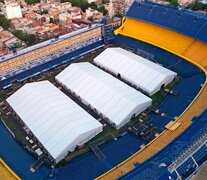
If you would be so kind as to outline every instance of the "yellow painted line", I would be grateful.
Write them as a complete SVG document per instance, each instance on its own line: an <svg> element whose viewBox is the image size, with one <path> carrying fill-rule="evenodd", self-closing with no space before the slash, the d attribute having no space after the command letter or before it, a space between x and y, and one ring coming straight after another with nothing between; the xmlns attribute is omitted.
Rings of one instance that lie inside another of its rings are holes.
<svg viewBox="0 0 207 180"><path fill-rule="evenodd" d="M0 179L5 180L21 180L11 168L1 159L0 160Z"/></svg>

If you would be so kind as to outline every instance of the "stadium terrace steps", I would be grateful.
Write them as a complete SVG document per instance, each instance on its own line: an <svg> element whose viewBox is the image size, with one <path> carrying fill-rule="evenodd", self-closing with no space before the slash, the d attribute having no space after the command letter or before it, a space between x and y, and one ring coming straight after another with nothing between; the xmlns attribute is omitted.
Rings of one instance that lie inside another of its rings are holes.
<svg viewBox="0 0 207 180"><path fill-rule="evenodd" d="M195 153L193 157L195 158L199 165L200 165L205 161L203 160L207 155L207 147L205 144L199 151Z"/></svg>
<svg viewBox="0 0 207 180"><path fill-rule="evenodd" d="M172 7L148 2L140 2L134 1L133 5L131 7L128 11L126 15L127 17L142 21L149 22L156 25L161 26L166 28L188 36L190 36L201 41L206 42L207 42L207 35L206 37L207 29L207 20L206 16L198 13L181 9L177 9Z"/></svg>
<svg viewBox="0 0 207 180"><path fill-rule="evenodd" d="M49 58L46 61L44 60L43 59L43 63L38 63L30 68L25 68L21 71L17 72L13 74L10 74L4 77L6 77L7 78L1 81L0 82L0 86L4 88L11 86L12 83L16 81L19 82L21 82L26 79L33 76L49 70L55 67L64 63L72 60L75 58L81 57L82 56L94 50L104 46L103 41L101 40L78 49L71 52L67 52L63 54L60 54L60 56L55 56L55 55Z"/></svg>
<svg viewBox="0 0 207 180"><path fill-rule="evenodd" d="M207 62L203 60L207 59L207 44L204 43L185 36L181 34L156 26L152 24L134 20L132 19L126 18L126 19L123 24L116 32L116 34L119 34L133 38L146 42L164 49L174 53L179 54L198 63L202 61L202 64L204 67L207 66ZM138 28L133 28L135 26Z"/></svg>
<svg viewBox="0 0 207 180"><path fill-rule="evenodd" d="M141 164L142 163L148 159L153 155L163 148L171 141L184 131L184 129L188 127L191 123L191 122L189 119L188 122L183 123L183 125L177 128L176 131L164 131L159 137L154 140L143 149L139 151L132 156L130 158L114 168L107 173L106 173L96 179L100 179L107 180L116 179L124 174L128 172L134 168L134 163L137 162Z"/></svg>
<svg viewBox="0 0 207 180"><path fill-rule="evenodd" d="M197 63L202 62L202 66L206 67L207 65L207 60L206 62L207 54L207 44L204 43L183 35L155 25L148 23L126 18L124 21L123 25L117 30L116 29L116 34L120 34L129 37L146 42L164 49L175 54L177 54L193 61ZM132 28L136 26L138 28Z"/></svg>
<svg viewBox="0 0 207 180"><path fill-rule="evenodd" d="M56 42L53 44L48 45L41 48L13 58L0 63L0 76L3 76L11 72L14 72L21 69L23 67L27 67L32 64L35 63L33 64L40 62L45 58L52 55L52 54L56 54L60 52L66 48L79 44L80 46L81 42L83 44L89 41L93 38L100 38L101 34L101 29L93 29L93 30L86 32L83 33L78 36L74 36L67 39Z"/></svg>
<svg viewBox="0 0 207 180"><path fill-rule="evenodd" d="M128 18L127 17L124 21L124 22L120 28L116 31L116 34L120 34L137 39L142 41L147 42L160 47L164 47L164 48L169 50L174 51L179 54L183 52L193 41L193 39L191 38L177 33L152 24L132 19Z"/></svg>
<svg viewBox="0 0 207 180"><path fill-rule="evenodd" d="M198 34L199 35L197 35L199 39L201 39L206 42L207 42L207 35L206 37L207 31L207 22L205 25Z"/></svg>
<svg viewBox="0 0 207 180"><path fill-rule="evenodd" d="M168 179L169 176L175 176L169 173L171 169L169 165L171 165L177 161L177 170L182 178L186 178L193 173L196 169L196 165L191 157L187 157L186 161L178 162L177 160L181 157L187 153L190 147L196 147L191 153L195 160L201 164L206 160L206 155L207 151L206 145L201 145L201 149L195 153L195 150L200 146L192 146L198 143L199 139L206 134L207 130L207 123L206 119L207 109L200 116L195 118L196 119L186 131L175 139L167 146L164 148L154 156L149 159L138 167L136 167L129 173L121 177L120 179L162 179L164 175L169 175L163 179ZM146 173L150 169L156 172L160 172L153 174ZM160 167L161 164L166 164L169 168L164 167ZM175 177L171 179L176 179L176 175Z"/></svg>
<svg viewBox="0 0 207 180"><path fill-rule="evenodd" d="M196 40L181 54L184 56L190 58L188 59L193 59L197 62L203 62L202 65L202 66L206 67L207 65L207 60L206 62L207 56L207 44L205 44Z"/></svg>
<svg viewBox="0 0 207 180"><path fill-rule="evenodd" d="M165 116L157 115L159 114L151 113L153 114L149 114L149 116L151 120L151 121L155 126L156 127L162 129L164 129L165 125L169 123L173 118L174 117L170 117L165 114Z"/></svg>
<svg viewBox="0 0 207 180"><path fill-rule="evenodd" d="M164 50L158 47L154 46L153 46L142 41L137 40L132 38L120 35L117 35L117 39L114 41L115 45L120 46L140 55L146 58L151 60L156 63L161 64L161 65L178 73L180 77L189 77L196 74L200 74L202 71L196 66L192 64L190 64L186 61L182 61L184 60L178 56L166 51L162 51Z"/></svg>

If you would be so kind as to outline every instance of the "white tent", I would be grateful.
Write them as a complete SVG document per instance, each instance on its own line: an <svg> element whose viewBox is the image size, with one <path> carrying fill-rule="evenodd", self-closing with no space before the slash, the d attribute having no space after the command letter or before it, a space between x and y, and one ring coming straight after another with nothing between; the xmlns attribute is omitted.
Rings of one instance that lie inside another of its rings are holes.
<svg viewBox="0 0 207 180"><path fill-rule="evenodd" d="M120 77L131 83L142 90L150 95L152 95L158 91L159 91L162 86L162 85L166 85L172 81L177 74L176 73L161 66L141 57L128 51L121 48L108 48L94 59L94 63L103 68L113 73L113 74L120 75Z"/></svg>
<svg viewBox="0 0 207 180"><path fill-rule="evenodd" d="M30 130L33 134L44 147L57 163L67 155L68 151L73 152L77 145L82 145L88 141L102 131L102 125L73 101L48 81L41 81L43 82L38 82L26 84L6 100L9 104L24 123Z"/></svg>
<svg viewBox="0 0 207 180"><path fill-rule="evenodd" d="M135 116L150 106L152 101L151 99L139 92L105 72L93 65L89 63L73 63L58 75L56 76L56 80L66 88L72 92L76 94L76 96L80 98L84 104L88 105L99 113L118 129L128 122L132 116Z"/></svg>

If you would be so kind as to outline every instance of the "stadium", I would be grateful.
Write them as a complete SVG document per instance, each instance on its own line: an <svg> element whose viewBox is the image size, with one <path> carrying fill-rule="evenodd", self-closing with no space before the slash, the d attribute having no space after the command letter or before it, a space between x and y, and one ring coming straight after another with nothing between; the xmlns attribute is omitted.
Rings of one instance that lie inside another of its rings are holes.
<svg viewBox="0 0 207 180"><path fill-rule="evenodd" d="M112 26L101 24L92 25L88 27L25 49L16 54L8 55L0 59L0 86L2 87L0 99L1 120L0 125L0 179L41 179L69 179L73 180L92 179L102 180L121 179L125 180L132 179L189 179L197 173L202 167L206 166L207 154L207 80L207 17L193 12L152 3L135 1L122 20L122 25L113 32Z"/></svg>

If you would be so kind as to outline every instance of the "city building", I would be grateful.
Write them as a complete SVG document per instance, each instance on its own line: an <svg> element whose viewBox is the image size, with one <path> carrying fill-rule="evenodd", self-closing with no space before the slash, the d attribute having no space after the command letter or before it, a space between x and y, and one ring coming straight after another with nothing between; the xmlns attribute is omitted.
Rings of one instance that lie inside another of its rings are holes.
<svg viewBox="0 0 207 180"><path fill-rule="evenodd" d="M115 14L120 15L124 15L127 11L133 2L135 0L111 0L113 5L114 11L113 9L114 13Z"/></svg>
<svg viewBox="0 0 207 180"><path fill-rule="evenodd" d="M5 9L4 10L5 14L8 19L17 18L22 18L22 14L21 9L19 4L13 3L11 4L9 4L5 5Z"/></svg>

